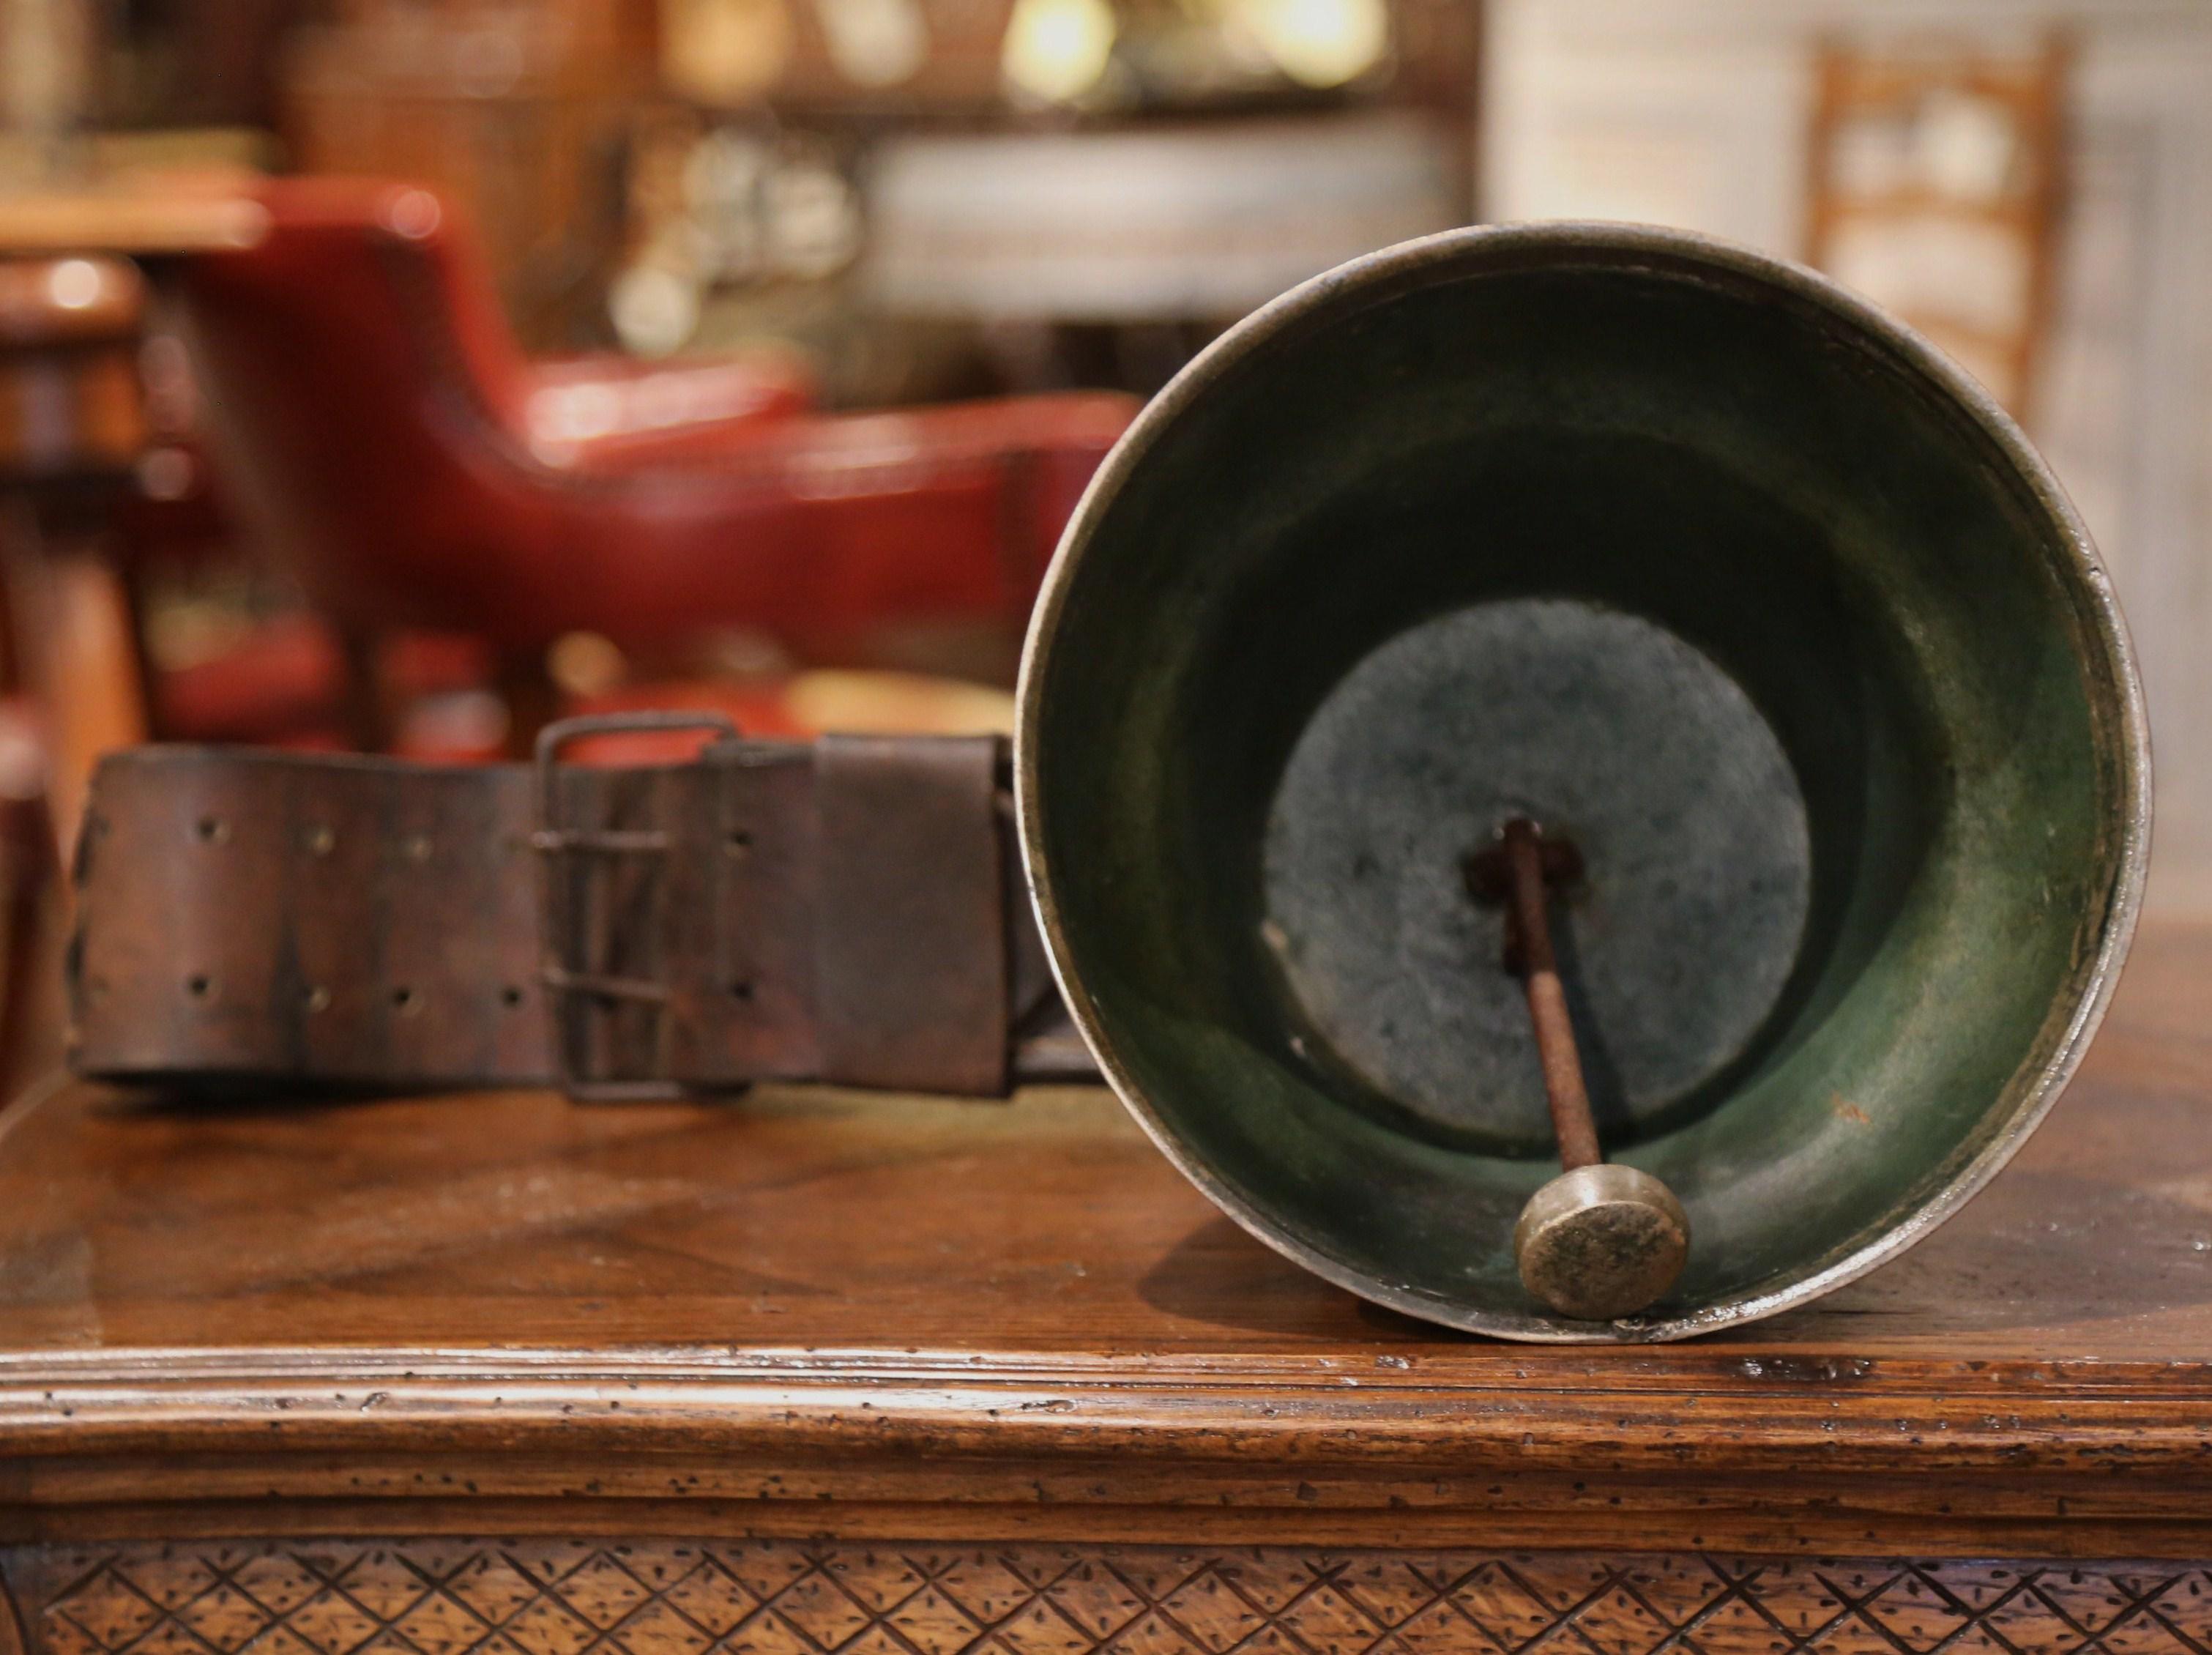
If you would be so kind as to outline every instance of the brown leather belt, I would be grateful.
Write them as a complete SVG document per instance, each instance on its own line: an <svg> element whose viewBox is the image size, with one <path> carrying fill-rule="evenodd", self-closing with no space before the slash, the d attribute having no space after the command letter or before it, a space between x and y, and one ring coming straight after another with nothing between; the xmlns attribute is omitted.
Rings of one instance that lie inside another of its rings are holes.
<svg viewBox="0 0 2212 1655"><path fill-rule="evenodd" d="M560 749L574 736L700 724L688 715L574 721L547 730L536 766L453 767L240 749L149 746L109 758L95 774L78 856L78 920L70 954L73 1065L86 1075L204 1088L276 1084L381 1090L551 1083L581 1097L642 1097L795 1079L963 1093L1000 1093L1022 1080L1093 1073L1056 995L1025 899L1008 802L1006 745L996 738L826 737L808 745L744 739L726 729L691 764L621 769L559 764Z"/></svg>

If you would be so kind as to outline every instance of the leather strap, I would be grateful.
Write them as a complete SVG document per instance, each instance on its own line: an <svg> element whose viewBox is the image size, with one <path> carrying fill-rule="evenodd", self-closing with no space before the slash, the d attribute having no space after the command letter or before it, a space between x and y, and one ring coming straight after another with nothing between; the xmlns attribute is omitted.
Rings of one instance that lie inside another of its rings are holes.
<svg viewBox="0 0 2212 1655"><path fill-rule="evenodd" d="M690 764L624 769L562 764L454 767L243 749L149 746L108 758L96 771L79 851L77 925L70 954L73 1065L86 1075L202 1088L282 1085L383 1090L551 1083L586 1097L733 1089L762 1080L803 1080L964 1093L1001 1093L1020 1080L1092 1072L1054 990L1023 890L1006 791L1006 751L998 739L828 737L809 745L721 739Z"/></svg>

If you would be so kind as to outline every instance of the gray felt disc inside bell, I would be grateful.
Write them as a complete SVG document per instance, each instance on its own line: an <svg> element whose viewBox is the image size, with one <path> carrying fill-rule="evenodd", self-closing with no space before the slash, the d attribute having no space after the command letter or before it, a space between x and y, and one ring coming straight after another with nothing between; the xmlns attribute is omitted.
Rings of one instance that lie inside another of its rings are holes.
<svg viewBox="0 0 2212 1655"><path fill-rule="evenodd" d="M1510 816L1525 815L1576 842L1586 873L1553 909L1562 968L1600 1129L1610 1143L1635 1136L1742 1056L1776 1005L1803 940L1812 884L1806 806L1784 749L1749 697L1716 663L1667 629L1585 602L1545 599L1486 602L1415 624L1365 656L1332 691L1293 747L1267 820L1263 937L1279 964L1308 1060L1353 1093L1437 1136L1509 1153L1548 1154L1553 1146L1540 1069L1519 981L1502 967L1502 915L1468 897L1462 866Z"/></svg>

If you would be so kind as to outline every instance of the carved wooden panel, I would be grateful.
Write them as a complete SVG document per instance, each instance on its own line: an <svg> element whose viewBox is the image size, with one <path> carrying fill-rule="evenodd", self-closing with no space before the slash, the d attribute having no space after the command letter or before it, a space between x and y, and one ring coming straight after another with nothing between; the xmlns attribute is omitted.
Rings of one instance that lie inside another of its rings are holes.
<svg viewBox="0 0 2212 1655"><path fill-rule="evenodd" d="M1375 1551L1024 1544L971 1547L799 1542L592 1542L431 1538L404 1541L223 1542L15 1550L7 1559L30 1655L1413 1655L1437 1650L1489 1655L1826 1651L1899 1655L1959 1652L2203 1655L2212 1644L2212 1581L2188 1565L1786 1561L1703 1555Z"/></svg>

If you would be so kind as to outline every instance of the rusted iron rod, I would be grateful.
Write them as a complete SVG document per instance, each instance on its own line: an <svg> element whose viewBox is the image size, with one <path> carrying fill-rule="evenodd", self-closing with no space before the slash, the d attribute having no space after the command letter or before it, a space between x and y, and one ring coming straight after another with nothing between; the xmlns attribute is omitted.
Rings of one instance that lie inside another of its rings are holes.
<svg viewBox="0 0 2212 1655"><path fill-rule="evenodd" d="M1510 878L1508 954L1522 975L1563 1169L1570 1171L1601 1162L1602 1156L1549 928L1549 897L1540 830L1527 818L1515 818L1504 825L1501 840Z"/></svg>

